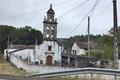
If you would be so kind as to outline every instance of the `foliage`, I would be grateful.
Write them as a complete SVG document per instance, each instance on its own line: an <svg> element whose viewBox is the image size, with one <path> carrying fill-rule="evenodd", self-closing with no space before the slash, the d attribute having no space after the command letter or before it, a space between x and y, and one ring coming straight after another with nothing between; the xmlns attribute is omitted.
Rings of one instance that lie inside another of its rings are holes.
<svg viewBox="0 0 120 80"><path fill-rule="evenodd" d="M42 33L38 30L36 30L30 27L26 26L27 27L17 29L17 33L18 37L16 41L13 42L16 44L22 44L26 45L35 44L35 40L37 39L38 40L38 44L41 44L42 42L42 37L43 39ZM21 36L21 34L22 34L22 35Z"/></svg>
<svg viewBox="0 0 120 80"><path fill-rule="evenodd" d="M16 28L12 26L4 25L0 25L0 51L2 51L3 52L6 47L7 49L7 44L8 38L9 36L9 41L13 43L14 44L28 45L35 44L35 40L37 39L38 40L38 44L41 44L42 42L43 37L41 31L37 30L36 30L33 28L29 26L27 26L20 28Z"/></svg>
<svg viewBox="0 0 120 80"><path fill-rule="evenodd" d="M59 77L55 77L47 78L50 80L90 80L90 77L87 77L86 75L82 77L82 76L77 75L75 76L65 76ZM101 75L98 75L94 77L93 80L103 80L103 76L102 78Z"/></svg>
<svg viewBox="0 0 120 80"><path fill-rule="evenodd" d="M118 28L118 49L119 47L118 51L119 49L119 59L120 57L120 25ZM114 33L113 29L114 30L112 27L109 31L109 32L112 36Z"/></svg>
<svg viewBox="0 0 120 80"><path fill-rule="evenodd" d="M100 37L99 37L96 42L98 45L97 46L97 50L96 48L95 52L94 52L95 51L91 52L91 54L93 57L100 58L100 59L104 59L113 60L113 36L104 35ZM92 55L93 53L95 54L93 55Z"/></svg>
<svg viewBox="0 0 120 80"><path fill-rule="evenodd" d="M64 43L65 48L71 48L74 42L87 42L87 37L89 36L85 35L79 35L75 36L68 38L70 39L64 40L63 44ZM90 37L91 41L96 42L99 37L101 37L101 35L92 35L91 33Z"/></svg>
<svg viewBox="0 0 120 80"><path fill-rule="evenodd" d="M90 52L92 57L103 59L108 59L113 60L113 36L103 35L90 35L90 41L92 41L92 42L97 44L96 49L91 50L91 52ZM83 35L85 36L82 35L80 36L74 36L68 39L66 42L65 46L68 48L71 48L74 42L87 42L87 35ZM67 46L71 45L71 47L67 47ZM86 54L87 56L87 53Z"/></svg>
<svg viewBox="0 0 120 80"><path fill-rule="evenodd" d="M18 69L12 64L8 61L4 60L3 57L0 57L0 74L7 74L14 75L19 76L17 75L22 76L26 74L26 71L19 69ZM8 68L8 66L9 66L9 67Z"/></svg>
<svg viewBox="0 0 120 80"><path fill-rule="evenodd" d="M0 25L0 50L2 51L6 48L7 44L7 39L9 35L12 39L14 37L11 35L15 34L16 28L15 28L11 26L4 25Z"/></svg>

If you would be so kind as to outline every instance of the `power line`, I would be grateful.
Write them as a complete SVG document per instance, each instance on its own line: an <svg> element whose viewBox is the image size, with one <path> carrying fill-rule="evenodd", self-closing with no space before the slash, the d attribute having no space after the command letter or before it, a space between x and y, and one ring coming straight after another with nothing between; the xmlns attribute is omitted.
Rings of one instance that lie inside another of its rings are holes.
<svg viewBox="0 0 120 80"><path fill-rule="evenodd" d="M38 10L34 10L32 11L20 14L13 16L8 17L0 19L0 21L5 20L11 19L14 18L23 16L33 13L38 12ZM41 10L43 9L38 9Z"/></svg>
<svg viewBox="0 0 120 80"><path fill-rule="evenodd" d="M72 9L62 15L58 17L58 19L66 15L75 10L81 6L85 4L89 1L91 0L87 0L85 1Z"/></svg>
<svg viewBox="0 0 120 80"><path fill-rule="evenodd" d="M78 8L79 7L83 5L86 3L91 0L87 0L77 6L64 14L58 17L58 19L70 13L71 12ZM66 1L62 2L61 3L54 5L54 8L55 6L58 6L64 3L64 4L69 1L70 2L69 0L66 0ZM72 0L71 0L72 1Z"/></svg>
<svg viewBox="0 0 120 80"><path fill-rule="evenodd" d="M73 33L74 29L75 31L77 27L78 28L81 23L87 18L90 12L88 12L87 15L82 18L82 19L73 29L68 35L68 36L72 34L70 33Z"/></svg>
<svg viewBox="0 0 120 80"><path fill-rule="evenodd" d="M63 4L71 2L73 0L69 1L71 0L67 0L65 1L64 1L60 3L54 5L53 7L60 6L58 5L63 5Z"/></svg>
<svg viewBox="0 0 120 80"><path fill-rule="evenodd" d="M90 17L93 12L95 8L100 1L100 0L97 1L97 0L96 1L92 9L90 9L90 10L83 18L77 25L77 26L74 27L72 31L68 34L68 36L72 34L70 33L74 33L72 32L77 29L79 26L89 15L90 13Z"/></svg>
<svg viewBox="0 0 120 80"><path fill-rule="evenodd" d="M96 0L96 1L92 9L91 10L90 16L92 16L93 12L100 1L101 0Z"/></svg>
<svg viewBox="0 0 120 80"><path fill-rule="evenodd" d="M101 14L99 17L108 10L108 9L112 3L111 1L105 8L101 10L99 14Z"/></svg>
<svg viewBox="0 0 120 80"><path fill-rule="evenodd" d="M50 8L48 7L44 8L38 10L34 10L29 12L27 12L13 16L8 17L0 19L0 21L5 20L6 20L18 17L27 15L33 13L41 11L39 10L44 10ZM66 0L66 1L53 5L56 6L54 7L62 5L68 2L69 1L70 3L70 0Z"/></svg>

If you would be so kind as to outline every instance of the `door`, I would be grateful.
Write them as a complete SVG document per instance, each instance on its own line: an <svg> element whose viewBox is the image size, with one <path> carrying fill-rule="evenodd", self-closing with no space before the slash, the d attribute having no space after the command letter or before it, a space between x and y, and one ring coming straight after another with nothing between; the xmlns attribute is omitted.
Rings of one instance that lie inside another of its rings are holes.
<svg viewBox="0 0 120 80"><path fill-rule="evenodd" d="M52 65L52 55L51 57L50 55L46 57L46 65Z"/></svg>

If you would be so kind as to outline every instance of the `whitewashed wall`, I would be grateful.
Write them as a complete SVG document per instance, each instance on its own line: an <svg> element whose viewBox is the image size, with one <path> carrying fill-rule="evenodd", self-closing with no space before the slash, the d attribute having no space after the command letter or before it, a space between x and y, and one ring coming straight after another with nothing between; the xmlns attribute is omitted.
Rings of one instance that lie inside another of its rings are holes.
<svg viewBox="0 0 120 80"><path fill-rule="evenodd" d="M56 72L63 71L70 70L70 68L67 68L55 66L43 66L31 65L27 64L20 59L19 57L12 54L11 53L10 58L11 63L15 65L16 67L20 69L21 68L27 72L30 73L43 73Z"/></svg>
<svg viewBox="0 0 120 80"><path fill-rule="evenodd" d="M118 67L120 70L120 59L118 62Z"/></svg>
<svg viewBox="0 0 120 80"><path fill-rule="evenodd" d="M52 62L56 61L55 60L60 62L61 60L61 53L63 50L64 49L55 42L53 41L45 41L40 45L36 45L35 48L36 61L38 61L43 60L43 64L47 63L46 62L46 57L45 52L50 52L48 50L48 46L52 46L52 52L54 52L54 53L53 57L54 55L53 59L54 61ZM53 64L54 64L55 63L53 63Z"/></svg>
<svg viewBox="0 0 120 80"><path fill-rule="evenodd" d="M13 53L15 55L19 57L20 57L21 55L22 59L27 59L25 58L30 57L32 62L34 62L34 49L23 49L25 50L21 50ZM11 51L15 51L17 49L5 49L4 53L4 57L6 57L6 51L11 52Z"/></svg>
<svg viewBox="0 0 120 80"><path fill-rule="evenodd" d="M75 42L72 47L72 51L75 50L76 50L76 55L81 55L85 54L85 50L78 47L78 46Z"/></svg>

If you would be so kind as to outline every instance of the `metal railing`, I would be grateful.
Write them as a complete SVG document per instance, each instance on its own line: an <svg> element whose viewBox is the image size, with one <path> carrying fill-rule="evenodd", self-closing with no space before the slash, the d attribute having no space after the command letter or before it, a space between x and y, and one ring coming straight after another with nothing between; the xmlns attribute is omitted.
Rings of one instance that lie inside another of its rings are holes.
<svg viewBox="0 0 120 80"><path fill-rule="evenodd" d="M91 74L91 78L91 80L93 76L92 75L95 74L108 75L113 75L114 76L114 80L116 80L116 76L120 76L120 70L118 69L112 69L98 68L78 68L80 69L76 68L78 69L69 70L57 72L54 72L41 74L39 73L26 75L29 76L34 76L47 77L53 77L62 76L73 75L86 74Z"/></svg>

